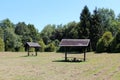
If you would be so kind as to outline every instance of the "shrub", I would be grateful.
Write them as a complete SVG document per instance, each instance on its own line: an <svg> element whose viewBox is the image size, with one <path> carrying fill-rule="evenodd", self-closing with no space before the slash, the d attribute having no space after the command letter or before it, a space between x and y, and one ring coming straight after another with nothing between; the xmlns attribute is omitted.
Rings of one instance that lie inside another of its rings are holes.
<svg viewBox="0 0 120 80"><path fill-rule="evenodd" d="M25 50L25 49L22 45L19 49L19 52L24 52Z"/></svg>
<svg viewBox="0 0 120 80"><path fill-rule="evenodd" d="M42 39L37 43L39 43L41 47L40 46L40 51L43 52L45 51L45 45Z"/></svg>
<svg viewBox="0 0 120 80"><path fill-rule="evenodd" d="M112 33L108 31L104 33L102 37L102 38L99 39L97 43L96 50L96 52L100 53L103 52L108 52L109 50L109 46L112 40L113 40Z"/></svg>
<svg viewBox="0 0 120 80"><path fill-rule="evenodd" d="M55 45L53 43L49 43L51 44L48 44L45 50L45 51L50 52L54 52L56 49Z"/></svg>

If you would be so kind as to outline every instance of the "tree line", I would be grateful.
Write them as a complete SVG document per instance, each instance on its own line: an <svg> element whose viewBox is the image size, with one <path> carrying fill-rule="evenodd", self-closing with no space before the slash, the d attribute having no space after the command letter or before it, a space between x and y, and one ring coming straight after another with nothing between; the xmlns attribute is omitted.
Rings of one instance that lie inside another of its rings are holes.
<svg viewBox="0 0 120 80"><path fill-rule="evenodd" d="M80 21L78 22L72 21L74 22L70 22L64 25L60 24L59 25L51 24L46 25L42 31L40 32L37 30L33 24L27 24L24 22L19 22L16 24L12 23L9 19L5 19L0 22L0 51L25 51L25 50L24 46L26 42L38 42L41 46L41 47L40 51L44 52L45 51L63 51L63 49L59 47L59 44L62 39L88 39L88 37L91 41L90 42L90 51L103 52L119 52L120 50L120 13L117 17L115 14L113 10L112 9L102 8L95 8L95 10L93 10L93 13L90 12L88 7L86 5L82 10L79 17ZM78 50L76 47L74 50Z"/></svg>

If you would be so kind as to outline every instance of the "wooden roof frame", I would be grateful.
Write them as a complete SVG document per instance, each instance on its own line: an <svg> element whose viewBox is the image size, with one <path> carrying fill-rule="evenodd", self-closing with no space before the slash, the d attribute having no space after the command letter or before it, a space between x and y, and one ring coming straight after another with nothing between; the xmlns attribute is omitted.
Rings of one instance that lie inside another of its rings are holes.
<svg viewBox="0 0 120 80"><path fill-rule="evenodd" d="M61 47L65 47L65 61L67 61L67 47L73 47L71 46L80 47L84 47L84 62L86 59L86 52L85 48L89 45L90 41L90 39L62 39L59 45Z"/></svg>

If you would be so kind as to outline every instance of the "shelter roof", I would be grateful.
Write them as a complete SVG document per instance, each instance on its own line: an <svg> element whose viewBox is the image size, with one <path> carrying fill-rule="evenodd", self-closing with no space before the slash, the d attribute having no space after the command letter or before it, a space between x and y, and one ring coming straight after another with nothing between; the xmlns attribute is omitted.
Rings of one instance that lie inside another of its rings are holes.
<svg viewBox="0 0 120 80"><path fill-rule="evenodd" d="M90 39L62 39L59 46L88 46L90 41Z"/></svg>
<svg viewBox="0 0 120 80"><path fill-rule="evenodd" d="M27 42L26 44L30 47L41 47L38 43L32 42Z"/></svg>

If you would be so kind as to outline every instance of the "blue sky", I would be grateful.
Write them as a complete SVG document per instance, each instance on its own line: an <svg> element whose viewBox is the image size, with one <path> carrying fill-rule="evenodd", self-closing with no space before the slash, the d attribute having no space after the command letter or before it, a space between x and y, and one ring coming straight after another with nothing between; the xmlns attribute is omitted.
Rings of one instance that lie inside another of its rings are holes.
<svg viewBox="0 0 120 80"><path fill-rule="evenodd" d="M120 12L120 7L119 0L1 0L0 3L0 20L2 20L8 18L14 23L17 24L19 22L25 22L27 24L34 24L36 28L40 31L48 24L57 24L55 25L62 24L67 24L69 22L74 21L78 22L79 20L80 14L85 5L87 5L91 13L96 8L94 7L100 8L104 8L113 9L116 15L118 15Z"/></svg>

